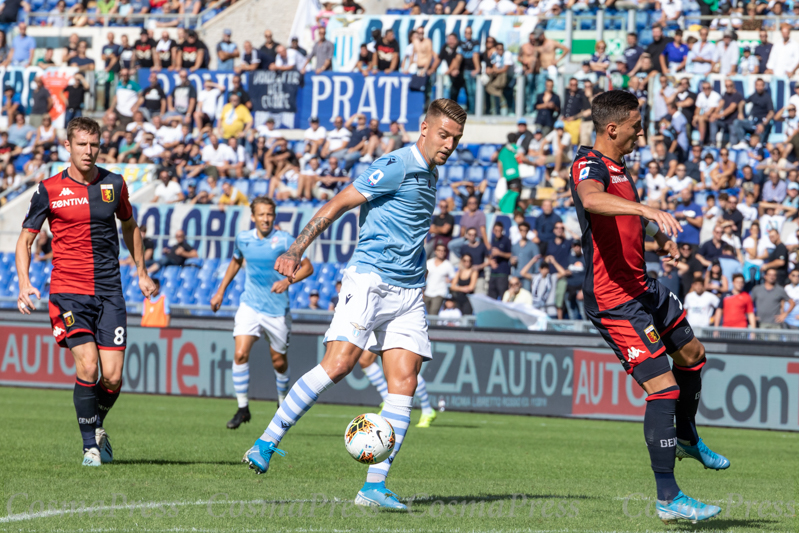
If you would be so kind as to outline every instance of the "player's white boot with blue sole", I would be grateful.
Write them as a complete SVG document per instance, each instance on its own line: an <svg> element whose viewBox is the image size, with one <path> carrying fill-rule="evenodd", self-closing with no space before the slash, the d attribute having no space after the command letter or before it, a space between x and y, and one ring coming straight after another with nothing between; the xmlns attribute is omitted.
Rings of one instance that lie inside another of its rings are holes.
<svg viewBox="0 0 799 533"><path fill-rule="evenodd" d="M243 461L249 464L250 469L256 470L256 474L262 474L267 472L272 455L276 453L281 456L285 456L286 452L278 448L271 442L258 439L255 443L245 454Z"/></svg>
<svg viewBox="0 0 799 533"><path fill-rule="evenodd" d="M692 458L702 463L705 469L723 470L729 468L731 462L725 457L717 454L708 448L703 442L700 437L697 444L692 446L683 444L678 441L676 447L676 456L680 461L684 458Z"/></svg>
<svg viewBox="0 0 799 533"><path fill-rule="evenodd" d="M95 429L95 435L98 448L99 448L102 462L104 464L113 462L113 451L107 434L104 428L100 427Z"/></svg>
<svg viewBox="0 0 799 533"><path fill-rule="evenodd" d="M699 521L706 520L718 515L721 511L721 507L705 504L687 496L681 490L678 495L669 503L658 500L656 504L656 509L658 516L665 524L669 524L679 519L685 519L690 521L695 524Z"/></svg>
<svg viewBox="0 0 799 533"><path fill-rule="evenodd" d="M85 449L83 458L82 462L82 466L98 467L102 465L101 455L99 449L92 447L94 448Z"/></svg>
<svg viewBox="0 0 799 533"><path fill-rule="evenodd" d="M396 510L407 510L407 506L400 502L396 494L385 487L385 482L373 483L366 482L363 487L358 493L354 502L357 506L378 507Z"/></svg>

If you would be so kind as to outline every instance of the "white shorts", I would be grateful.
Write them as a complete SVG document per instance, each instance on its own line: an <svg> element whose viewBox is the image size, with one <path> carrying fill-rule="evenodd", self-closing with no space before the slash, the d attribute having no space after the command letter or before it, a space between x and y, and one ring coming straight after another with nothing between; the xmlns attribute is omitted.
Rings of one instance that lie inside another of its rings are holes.
<svg viewBox="0 0 799 533"><path fill-rule="evenodd" d="M242 302L235 316L235 323L233 333L234 338L241 335L260 337L263 332L266 336L272 350L281 354L286 354L289 345L291 322L290 315L274 317L263 314L256 311Z"/></svg>
<svg viewBox="0 0 799 533"><path fill-rule="evenodd" d="M408 289L395 286L383 282L377 273L357 273L354 267L349 267L344 272L339 299L332 322L325 335L324 342L333 341L345 341L379 354L386 350L397 348L408 350L419 355L426 360L432 359L431 347L428 335L428 326L423 298L423 288Z"/></svg>

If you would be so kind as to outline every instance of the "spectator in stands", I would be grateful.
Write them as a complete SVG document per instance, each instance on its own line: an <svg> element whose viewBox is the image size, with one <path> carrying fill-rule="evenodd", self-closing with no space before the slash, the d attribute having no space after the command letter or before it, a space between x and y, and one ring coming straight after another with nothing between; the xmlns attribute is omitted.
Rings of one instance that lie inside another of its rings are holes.
<svg viewBox="0 0 799 533"><path fill-rule="evenodd" d="M692 46L690 52L687 57L687 71L693 74L706 75L710 73L716 60L716 47L714 43L708 41L709 30L706 26L699 29L699 41Z"/></svg>
<svg viewBox="0 0 799 533"><path fill-rule="evenodd" d="M718 132L729 132L732 137L732 128L735 121L738 117L738 112L739 104L744 100L741 94L737 92L734 81L726 78L725 83L725 92L720 105L710 120L710 128L711 142L716 142Z"/></svg>
<svg viewBox="0 0 799 533"><path fill-rule="evenodd" d="M791 39L790 36L792 29L790 24L783 22L780 26L780 31L782 39L778 39L772 48L766 66L765 74L772 74L778 77L792 77L799 66L799 43Z"/></svg>
<svg viewBox="0 0 799 533"><path fill-rule="evenodd" d="M764 273L764 283L753 288L751 292L751 298L754 304L759 328L768 329L780 329L785 319L793 310L796 304L788 295L785 290L778 282L778 274L776 268L767 268Z"/></svg>
<svg viewBox="0 0 799 533"><path fill-rule="evenodd" d="M723 210L722 217L724 221L728 221L731 231L736 237L740 239L743 228L743 215L738 208L738 197L734 195L728 195L727 205Z"/></svg>
<svg viewBox="0 0 799 533"><path fill-rule="evenodd" d="M627 44L627 47L624 51L624 55L628 72L632 71L636 66L640 57L644 53L644 49L638 44L638 38L637 34L632 32L627 34L626 40Z"/></svg>
<svg viewBox="0 0 799 533"><path fill-rule="evenodd" d="M759 65L757 57L752 54L752 49L749 47L742 47L742 56L740 59L737 69L737 73L743 75L753 75L758 73Z"/></svg>
<svg viewBox="0 0 799 533"><path fill-rule="evenodd" d="M776 284L783 286L788 275L789 263L789 255L786 247L781 241L779 229L773 228L769 228L768 235L772 248L764 263L759 269L766 274L770 270L774 270L776 275Z"/></svg>
<svg viewBox="0 0 799 533"><path fill-rule="evenodd" d="M684 231L678 235L676 241L679 245L685 243L690 244L695 249L699 244L699 236L703 221L703 216L701 207L694 202L694 195L692 187L687 187L680 192L679 202L673 215L680 223Z"/></svg>
<svg viewBox="0 0 799 533"><path fill-rule="evenodd" d="M652 59L652 68L659 73L663 73L661 63L659 59L666 47L672 40L672 39L663 35L663 29L661 25L656 23L652 28L652 43L644 50ZM639 58L638 68L641 64L640 59Z"/></svg>
<svg viewBox="0 0 799 533"><path fill-rule="evenodd" d="M245 136L252 126L253 122L253 118L248 108L242 104L237 94L231 94L229 102L223 107L220 118L220 125L222 133L222 137L227 140L228 139Z"/></svg>
<svg viewBox="0 0 799 533"><path fill-rule="evenodd" d="M769 179L763 184L762 191L761 202L778 204L782 203L787 195L787 185L785 180L781 179L777 169L771 169L769 172Z"/></svg>
<svg viewBox="0 0 799 533"><path fill-rule="evenodd" d="M737 40L737 36L735 32L730 29L723 33L723 40L716 44L716 51L715 62L718 64L716 69L724 76L732 75L736 74L740 56L740 45Z"/></svg>
<svg viewBox="0 0 799 533"><path fill-rule="evenodd" d="M290 166L298 166L296 159L296 155L288 147L286 140L279 137L269 149L264 160L264 166L267 178L274 178L280 176L285 169Z"/></svg>
<svg viewBox="0 0 799 533"><path fill-rule="evenodd" d="M388 74L397 70L399 66L399 45L392 29L387 29L384 35L380 40L376 42L376 49L372 59L372 72L382 72Z"/></svg>
<svg viewBox="0 0 799 533"><path fill-rule="evenodd" d="M37 127L33 145L35 149L50 152L57 152L57 148L58 138L56 130L52 123L52 120L49 114L44 114L41 118L41 124Z"/></svg>
<svg viewBox="0 0 799 533"><path fill-rule="evenodd" d="M212 133L209 137L209 141L202 149L202 160L206 165L205 173L214 177L224 176L234 167L237 162L237 156L230 147L224 143L220 143L218 137Z"/></svg>
<svg viewBox="0 0 799 533"><path fill-rule="evenodd" d="M345 14L349 14L353 15L365 13L365 9L360 5L353 0L343 0L341 4L342 9Z"/></svg>
<svg viewBox="0 0 799 533"><path fill-rule="evenodd" d="M194 117L195 128L200 131L201 135L212 128L216 120L216 113L218 100L224 90L224 86L220 84L215 83L210 79L204 79L203 88L197 94L197 104Z"/></svg>
<svg viewBox="0 0 799 533"><path fill-rule="evenodd" d="M561 110L561 106L560 97L554 93L554 81L548 78L545 83L545 87L544 92L538 95L535 101L535 109L537 112L535 122L539 127L544 136L548 135L553 129L555 122L555 117Z"/></svg>
<svg viewBox="0 0 799 533"><path fill-rule="evenodd" d="M555 314L554 304L555 287L558 279L556 274L550 272L552 268L548 262L545 261L541 263L538 273L532 275L525 269L522 270L521 275L529 278L531 282L531 292L533 300L533 306L537 309L551 316Z"/></svg>
<svg viewBox="0 0 799 533"><path fill-rule="evenodd" d="M342 189L349 181L349 176L347 172L339 166L337 157L331 156L328 160L328 168L322 170L314 191L314 195L317 199L325 201L330 199Z"/></svg>
<svg viewBox="0 0 799 533"><path fill-rule="evenodd" d="M472 255L464 254L460 260L459 267L457 273L452 279L449 290L457 306L464 315L471 315L473 311L468 298L468 294L474 294L478 279L478 270L473 268L473 262Z"/></svg>
<svg viewBox="0 0 799 533"><path fill-rule="evenodd" d="M72 66L77 68L81 71L95 71L95 64L94 60L87 56L87 45L86 41L81 41L78 45L77 54L69 59L68 66Z"/></svg>
<svg viewBox="0 0 799 533"><path fill-rule="evenodd" d="M197 92L193 85L189 80L187 71L184 69L179 72L179 83L174 87L172 92L168 98L168 105L169 111L168 115L172 116L189 117L194 115L197 102Z"/></svg>
<svg viewBox="0 0 799 533"><path fill-rule="evenodd" d="M345 124L341 116L336 116L333 120L334 127L326 133L326 140L321 153L322 158L326 158L333 156L339 159L343 158L346 154L347 146L352 136L350 126L356 115L352 115Z"/></svg>
<svg viewBox="0 0 799 533"><path fill-rule="evenodd" d="M132 121L134 113L138 108L138 96L141 89L137 82L131 79L129 70L123 68L120 71L115 94L111 103L111 108L115 110L121 126L125 127Z"/></svg>
<svg viewBox="0 0 799 533"><path fill-rule="evenodd" d="M279 44L276 48L276 52L275 61L269 66L269 70L278 71L278 72L296 70L298 69L298 65L304 64L304 58L295 50Z"/></svg>
<svg viewBox="0 0 799 533"><path fill-rule="evenodd" d="M133 43L134 55L134 68L149 69L153 68L160 70L161 68L159 55L156 51L157 43L150 35L147 29L142 28L140 34L140 38Z"/></svg>
<svg viewBox="0 0 799 533"><path fill-rule="evenodd" d="M720 297L729 291L729 281L723 272L720 263L720 259L717 259L712 262L710 266L706 271L704 281L705 290L715 295ZM718 326L719 321L715 322Z"/></svg>
<svg viewBox="0 0 799 533"><path fill-rule="evenodd" d="M0 29L0 67L7 67L10 63L12 58L13 50L9 45L7 38L6 32Z"/></svg>
<svg viewBox="0 0 799 533"><path fill-rule="evenodd" d="M511 254L511 258L512 274L518 276L521 270L531 262L535 262L541 257L539 245L529 238L531 235L536 235L530 231L530 225L525 221L518 223L519 239L517 243L512 245ZM521 283L525 289L529 289L529 279L523 278ZM537 268L533 264L528 270L532 273L537 272Z"/></svg>
<svg viewBox="0 0 799 533"><path fill-rule="evenodd" d="M33 262L51 261L53 256L52 245L52 235L46 228L42 228L36 241L36 247L33 256Z"/></svg>
<svg viewBox="0 0 799 533"><path fill-rule="evenodd" d="M331 297L329 306L328 311L334 311L336 306L337 306L339 301L342 282L338 280L335 284L335 290L336 294Z"/></svg>
<svg viewBox="0 0 799 533"><path fill-rule="evenodd" d="M662 53L658 58L660 65L660 72L667 73L671 73L682 72L685 68L688 54L690 50L686 44L682 42L682 38L683 34L681 29L677 29L674 33L674 39L666 45Z"/></svg>
<svg viewBox="0 0 799 533"><path fill-rule="evenodd" d="M32 100L31 113L29 119L32 126L37 127L42 124L42 117L48 114L54 105L52 96L45 85L41 76L36 76L34 80L36 84L36 89L32 91Z"/></svg>
<svg viewBox="0 0 799 533"><path fill-rule="evenodd" d="M701 279L695 279L692 283L690 292L684 298L683 305L686 311L686 317L693 327L708 327L712 325L719 325L715 322L721 313L717 313L721 302L717 296L710 292L705 291L704 281Z"/></svg>
<svg viewBox="0 0 799 533"><path fill-rule="evenodd" d="M188 258L198 258L198 253L185 239L185 234L182 230L178 230L175 234L175 245L163 248L161 259L151 265L148 269L148 273L152 274L164 267L171 266L183 266Z"/></svg>
<svg viewBox="0 0 799 533"><path fill-rule="evenodd" d="M714 227L711 239L703 243L696 253L696 259L705 267L710 267L714 261L720 257L722 253L722 248L723 244L722 239L723 231L721 225L717 225Z"/></svg>
<svg viewBox="0 0 799 533"><path fill-rule="evenodd" d="M231 41L232 31L227 28L223 30L223 36L221 41L216 45L217 63L217 69L229 71L234 69L235 59L239 57L240 53L237 44Z"/></svg>
<svg viewBox="0 0 799 533"><path fill-rule="evenodd" d="M320 27L317 31L318 35L318 39L315 43L300 72L304 75L313 58L315 60L314 67L314 73L319 74L322 72L332 70L332 62L334 54L334 44L326 39L326 27Z"/></svg>
<svg viewBox="0 0 799 533"><path fill-rule="evenodd" d="M491 53L485 71L490 78L485 87L486 93L491 96L490 100L491 114L500 114L505 115L508 111L508 103L505 97L505 89L510 81L513 70L508 70L514 65L513 57L510 52L506 52L503 43L497 42L495 47Z"/></svg>
<svg viewBox="0 0 799 533"><path fill-rule="evenodd" d="M496 221L492 230L492 235L491 248L489 254L490 277L488 287L488 297L494 299L501 299L508 287L508 278L510 274L510 263L512 247L509 237L504 232L504 226L500 221Z"/></svg>
<svg viewBox="0 0 799 533"><path fill-rule="evenodd" d="M50 16L48 16L46 24L48 27L61 28L69 26L69 19L65 16L67 13L65 0L59 0L50 12ZM2 18L1 14L0 18Z"/></svg>
<svg viewBox="0 0 799 533"><path fill-rule="evenodd" d="M451 282L455 277L455 270L453 266L447 258L447 248L445 244L436 244L434 257L427 261L427 272L426 285L423 298L428 314L433 315L437 315L440 309L444 299L448 293L448 288Z"/></svg>
<svg viewBox="0 0 799 533"><path fill-rule="evenodd" d="M754 305L752 301L752 297L744 290L744 278L742 274L735 274L732 278L732 290L729 295L724 298L722 305L722 320L721 325L726 328L755 328L756 326Z"/></svg>
<svg viewBox="0 0 799 533"><path fill-rule="evenodd" d="M198 38L197 33L193 30L186 31L186 41L179 46L177 56L179 67L193 72L199 69L207 68L209 60L207 46Z"/></svg>
<svg viewBox="0 0 799 533"><path fill-rule="evenodd" d="M261 56L259 51L254 50L250 41L244 41L243 46L242 62L238 65L234 66L234 70L238 75L239 73L265 69L268 67L261 65Z"/></svg>
<svg viewBox="0 0 799 533"><path fill-rule="evenodd" d="M33 58L36 47L36 43L34 38L27 35L27 24L21 21L17 26L18 33L12 42L12 47L13 52L10 66L23 67L33 66ZM6 0L5 6L9 6L9 4L19 3L13 0ZM13 16L16 18L16 14Z"/></svg>
<svg viewBox="0 0 799 533"><path fill-rule="evenodd" d="M450 79L450 87L449 98L456 102L462 90L465 92L467 107L470 103L464 75L464 68L467 67L464 63L464 58L460 50L458 35L454 33L450 33L447 37L445 42L442 46L431 69L431 74L437 71L441 62L446 63L446 69L444 73Z"/></svg>
<svg viewBox="0 0 799 533"><path fill-rule="evenodd" d="M520 278L516 276L510 276L508 279L508 290L506 290L502 297L502 301L506 303L513 303L525 305L533 305L533 297L529 290L525 289L522 285Z"/></svg>
<svg viewBox="0 0 799 533"><path fill-rule="evenodd" d="M784 289L788 295L794 302L794 307L783 322L789 329L799 329L799 311L796 304L799 304L799 269L794 268L789 275L789 283L784 286Z"/></svg>
<svg viewBox="0 0 799 533"><path fill-rule="evenodd" d="M755 47L754 52L755 57L758 59L758 69L757 73L765 73L767 69L767 66L773 46L773 44L768 41L768 31L761 29L759 32L759 38L760 44Z"/></svg>
<svg viewBox="0 0 799 533"><path fill-rule="evenodd" d="M332 153L343 162L343 167L348 171L363 157L370 134L370 129L365 114L357 113L349 118L345 126L351 129L351 135L347 144L346 148ZM353 127L353 121L357 116L357 127Z"/></svg>
<svg viewBox="0 0 799 533"><path fill-rule="evenodd" d="M439 210L438 214L433 215L432 221L425 249L428 256L440 244L446 247L452 239L452 236L455 223L455 219L449 212L449 205L447 201L443 199L439 201Z"/></svg>
<svg viewBox="0 0 799 533"><path fill-rule="evenodd" d="M112 31L107 34L107 43L101 48L101 57L104 62L104 75L106 78L106 87L113 86L120 68L120 58L122 51L122 47L115 42L115 35ZM104 97L104 105L108 109L110 99L111 91L106 90Z"/></svg>
<svg viewBox="0 0 799 533"><path fill-rule="evenodd" d="M564 98L564 103L562 108L561 119L564 123L564 130L572 136L572 144L577 144L579 140L580 129L585 112L590 112L590 104L583 91L579 89L578 82L575 78L569 80L568 88Z"/></svg>
<svg viewBox="0 0 799 533"><path fill-rule="evenodd" d="M134 64L134 57L135 53L132 47L130 46L128 37L125 33L120 38L120 42L121 52L119 58L119 63L120 69L131 69Z"/></svg>
<svg viewBox="0 0 799 533"><path fill-rule="evenodd" d="M304 137L306 153L311 156L315 156L320 153L326 139L327 130L319 125L319 119L316 117L311 117L309 120L310 127L304 131Z"/></svg>
<svg viewBox="0 0 799 533"><path fill-rule="evenodd" d="M8 139L11 144L24 148L31 144L35 136L36 132L35 128L27 124L23 113L19 112L14 116L14 123L8 127Z"/></svg>
<svg viewBox="0 0 799 533"><path fill-rule="evenodd" d="M367 44L361 44L358 59L354 71L359 72L366 77L371 73L374 52L370 51Z"/></svg>
<svg viewBox="0 0 799 533"><path fill-rule="evenodd" d="M559 223L562 227L562 219L558 214L554 213L552 201L548 200L544 200L541 205L542 213L536 217L535 226L539 238L541 242L541 253L544 255L551 255L547 248L547 243L555 239L555 228Z"/></svg>
<svg viewBox="0 0 799 533"><path fill-rule="evenodd" d="M486 218L484 212L479 208L481 207L476 196L470 196L465 203L459 223L460 227L460 235L465 237L465 241L469 241L468 234L470 229L475 230L475 237L479 237L480 241L485 245L489 242L486 231ZM459 257L462 255L462 247L465 246L464 237L451 240L448 246L450 251ZM484 261L476 261L475 266L480 264Z"/></svg>
<svg viewBox="0 0 799 533"><path fill-rule="evenodd" d="M746 149L745 138L745 133L756 133L760 138L767 139L770 131L770 123L774 115L774 107L770 93L766 91L765 82L759 78L755 82L755 92L745 99L738 102L738 109L737 118L734 122L730 132L730 142L733 148ZM751 108L746 118L744 114L746 103L751 103Z"/></svg>
<svg viewBox="0 0 799 533"><path fill-rule="evenodd" d="M219 199L218 204L220 207L229 205L234 206L249 206L249 201L246 195L236 188L228 181L223 181L221 186L222 190L222 194Z"/></svg>
<svg viewBox="0 0 799 533"><path fill-rule="evenodd" d="M681 281L679 273L677 269L671 261L661 263L660 267L661 271L657 278L659 282L665 286L670 292L676 295L680 298L682 298L683 291L681 289Z"/></svg>
<svg viewBox="0 0 799 533"><path fill-rule="evenodd" d="M161 169L158 175L159 182L156 186L153 201L155 203L170 204L184 201L185 197L178 182L172 179L172 177L167 169Z"/></svg>

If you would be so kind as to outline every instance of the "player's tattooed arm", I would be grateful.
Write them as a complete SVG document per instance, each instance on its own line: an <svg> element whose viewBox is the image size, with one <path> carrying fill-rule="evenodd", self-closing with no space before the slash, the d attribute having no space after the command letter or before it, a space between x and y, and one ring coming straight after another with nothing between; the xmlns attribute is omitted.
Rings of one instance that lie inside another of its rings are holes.
<svg viewBox="0 0 799 533"><path fill-rule="evenodd" d="M285 254L289 258L299 261L302 255L312 241L327 229L332 224L333 219L322 216L315 216L304 228Z"/></svg>

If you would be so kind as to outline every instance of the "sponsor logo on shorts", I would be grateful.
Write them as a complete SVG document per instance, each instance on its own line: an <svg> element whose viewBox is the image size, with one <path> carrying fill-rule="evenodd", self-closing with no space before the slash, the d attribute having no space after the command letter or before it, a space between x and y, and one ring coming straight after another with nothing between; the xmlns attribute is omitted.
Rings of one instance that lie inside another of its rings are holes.
<svg viewBox="0 0 799 533"><path fill-rule="evenodd" d="M75 322L74 316L72 312L68 311L62 315L66 326L69 327L73 326Z"/></svg>
<svg viewBox="0 0 799 533"><path fill-rule="evenodd" d="M660 339L659 335L657 331L654 327L654 325L650 325L645 329L645 333L650 343L657 343Z"/></svg>
<svg viewBox="0 0 799 533"><path fill-rule="evenodd" d="M637 359L641 354L645 353L645 351L634 347L630 347L627 352L628 358L631 361Z"/></svg>
<svg viewBox="0 0 799 533"><path fill-rule="evenodd" d="M114 192L112 184L101 184L101 195L104 202L109 203L114 202Z"/></svg>

